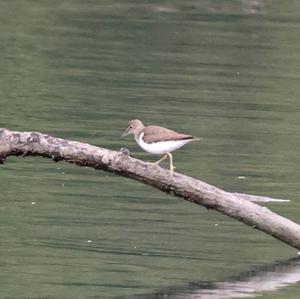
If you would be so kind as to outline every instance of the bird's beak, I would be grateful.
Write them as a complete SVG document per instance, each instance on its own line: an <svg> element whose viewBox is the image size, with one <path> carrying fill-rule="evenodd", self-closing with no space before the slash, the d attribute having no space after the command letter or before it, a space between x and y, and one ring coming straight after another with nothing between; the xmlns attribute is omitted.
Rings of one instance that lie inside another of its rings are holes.
<svg viewBox="0 0 300 299"><path fill-rule="evenodd" d="M124 137L128 135L129 133L129 126L123 133L121 136L122 137Z"/></svg>

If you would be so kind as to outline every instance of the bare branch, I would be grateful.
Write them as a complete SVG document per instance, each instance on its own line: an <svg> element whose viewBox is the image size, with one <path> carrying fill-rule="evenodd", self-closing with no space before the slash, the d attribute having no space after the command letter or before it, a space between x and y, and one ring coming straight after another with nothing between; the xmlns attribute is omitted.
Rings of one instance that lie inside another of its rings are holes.
<svg viewBox="0 0 300 299"><path fill-rule="evenodd" d="M4 162L7 157L11 155L20 156L37 156L48 157L55 161L59 161L63 160L81 166L87 166L106 171L113 172L119 175L131 178L154 187L160 190L182 198L186 200L203 206L207 208L216 210L248 225L264 232L300 250L300 226L296 223L252 202L253 200L267 202L273 199L251 195L236 193L230 193L196 179L177 173L171 177L169 171L158 166L131 157L126 150L118 152L94 146L84 143L57 138L36 132L17 132L4 129L0 129L0 161Z"/></svg>

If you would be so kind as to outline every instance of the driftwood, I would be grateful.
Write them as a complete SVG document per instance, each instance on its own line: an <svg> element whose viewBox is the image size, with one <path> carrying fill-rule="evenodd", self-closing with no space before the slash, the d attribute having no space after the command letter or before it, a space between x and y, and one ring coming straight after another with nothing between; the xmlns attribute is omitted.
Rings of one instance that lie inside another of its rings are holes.
<svg viewBox="0 0 300 299"><path fill-rule="evenodd" d="M170 177L170 171L160 167L131 157L127 151L123 150L119 152L106 149L84 143L57 138L36 132L19 132L0 129L0 162L4 163L5 159L10 155L19 156L37 156L48 157L55 161L59 161L63 160L81 166L86 166L111 172L127 177L131 178L154 187L170 194L181 197L186 200L203 206L207 208L216 210L248 225L264 232L300 250L300 225L273 212L269 209L258 205L251 201L277 201L274 199L238 193L230 193L191 177L177 173Z"/></svg>

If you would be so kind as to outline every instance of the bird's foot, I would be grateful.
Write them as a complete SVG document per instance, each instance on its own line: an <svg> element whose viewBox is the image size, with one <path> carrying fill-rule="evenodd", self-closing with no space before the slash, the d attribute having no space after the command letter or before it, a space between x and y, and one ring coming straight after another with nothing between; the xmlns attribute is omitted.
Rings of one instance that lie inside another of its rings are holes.
<svg viewBox="0 0 300 299"><path fill-rule="evenodd" d="M175 165L174 167L170 168L170 176L172 177L174 173L175 168L176 169Z"/></svg>
<svg viewBox="0 0 300 299"><path fill-rule="evenodd" d="M148 164L152 167L160 166L158 165L160 164L155 162L149 161L147 161Z"/></svg>

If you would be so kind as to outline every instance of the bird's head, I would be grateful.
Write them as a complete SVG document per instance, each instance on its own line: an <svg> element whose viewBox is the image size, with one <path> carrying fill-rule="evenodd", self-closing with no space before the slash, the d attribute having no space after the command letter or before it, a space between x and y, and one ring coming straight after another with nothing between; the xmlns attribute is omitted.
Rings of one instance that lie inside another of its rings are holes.
<svg viewBox="0 0 300 299"><path fill-rule="evenodd" d="M124 133L123 132L122 137L124 137L130 134L138 135L139 133L143 131L144 127L143 123L139 120L138 119L134 119L134 120L129 121L128 126Z"/></svg>

